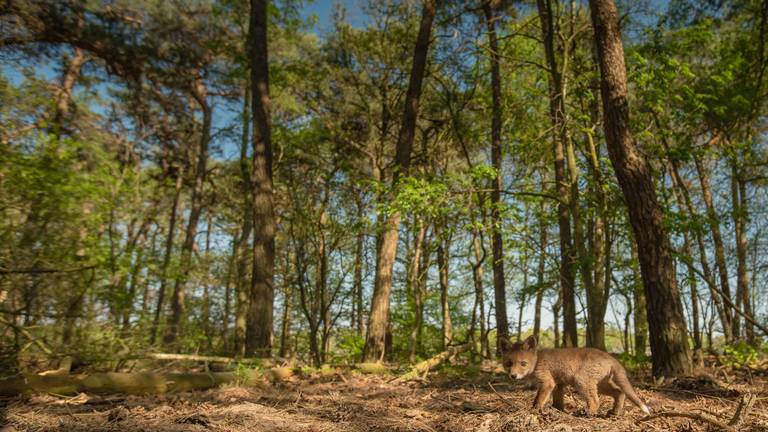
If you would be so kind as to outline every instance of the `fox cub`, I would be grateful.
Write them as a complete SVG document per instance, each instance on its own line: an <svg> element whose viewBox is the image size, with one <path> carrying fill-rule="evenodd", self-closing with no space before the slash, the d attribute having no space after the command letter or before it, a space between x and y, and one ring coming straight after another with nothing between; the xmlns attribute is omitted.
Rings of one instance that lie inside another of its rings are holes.
<svg viewBox="0 0 768 432"><path fill-rule="evenodd" d="M503 366L512 379L522 379L532 374L538 382L538 392L533 406L540 411L552 395L554 408L564 410L564 387L573 386L587 400L587 415L595 415L599 408L599 393L611 396L614 400L612 415L622 415L626 396L646 414L650 414L650 410L638 397L629 381L625 370L619 362L608 354L600 350L587 348L537 349L537 340L533 335L521 342L513 343L506 339L501 339Z"/></svg>

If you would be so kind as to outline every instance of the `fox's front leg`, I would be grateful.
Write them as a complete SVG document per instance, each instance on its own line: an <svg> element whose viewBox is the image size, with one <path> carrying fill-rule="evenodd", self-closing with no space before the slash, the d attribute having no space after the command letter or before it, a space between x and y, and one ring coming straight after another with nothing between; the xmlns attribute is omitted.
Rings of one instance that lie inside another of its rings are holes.
<svg viewBox="0 0 768 432"><path fill-rule="evenodd" d="M556 386L556 384L552 378L542 379L539 382L539 388L534 403L534 408L539 411L543 410L544 406L548 401L552 393Z"/></svg>

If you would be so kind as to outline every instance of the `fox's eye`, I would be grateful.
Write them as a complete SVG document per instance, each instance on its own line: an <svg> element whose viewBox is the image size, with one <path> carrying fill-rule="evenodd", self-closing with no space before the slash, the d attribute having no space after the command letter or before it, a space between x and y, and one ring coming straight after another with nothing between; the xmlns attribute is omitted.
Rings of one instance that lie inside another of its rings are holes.
<svg viewBox="0 0 768 432"><path fill-rule="evenodd" d="M504 364L504 366L508 368L512 366L513 362L511 361L506 361Z"/></svg>
<svg viewBox="0 0 768 432"><path fill-rule="evenodd" d="M527 362L525 361L521 361L521 366L525 367L526 365L527 367Z"/></svg>

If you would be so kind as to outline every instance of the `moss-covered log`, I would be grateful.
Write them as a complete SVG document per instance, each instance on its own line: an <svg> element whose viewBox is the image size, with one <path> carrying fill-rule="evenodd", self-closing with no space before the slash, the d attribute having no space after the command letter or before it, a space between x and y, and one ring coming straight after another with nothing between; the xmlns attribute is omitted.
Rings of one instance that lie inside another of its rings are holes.
<svg viewBox="0 0 768 432"><path fill-rule="evenodd" d="M397 381L406 381L415 379L425 374L430 370L435 367L458 354L466 351L470 348L470 344L462 344L464 345L453 346L442 352L436 355L413 366L410 371L398 377Z"/></svg>

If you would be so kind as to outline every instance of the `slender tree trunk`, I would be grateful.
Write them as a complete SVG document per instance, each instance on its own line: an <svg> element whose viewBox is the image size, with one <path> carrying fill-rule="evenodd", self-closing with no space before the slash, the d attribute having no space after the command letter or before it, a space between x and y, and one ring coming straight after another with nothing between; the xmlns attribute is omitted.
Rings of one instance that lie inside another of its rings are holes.
<svg viewBox="0 0 768 432"><path fill-rule="evenodd" d="M564 141L566 141L565 108L562 91L562 76L555 57L554 36L554 27L550 0L536 0L541 23L546 62L550 71L549 84L550 115L553 127L552 138L553 143L555 179L557 184L559 236L560 240L560 283L562 294L562 305L564 318L563 327L563 346L568 347L574 347L578 345L575 294L575 277L574 272L575 256L572 243L569 210L570 194L565 169Z"/></svg>
<svg viewBox="0 0 768 432"><path fill-rule="evenodd" d="M377 252L376 274L364 352L364 361L381 361L385 355L385 343L389 319L390 294L392 287L392 271L396 255L401 214L395 212L385 219L382 224L383 232ZM424 0L421 21L414 52L413 61L405 103L403 122L398 138L396 149L396 165L392 186L396 186L400 175L407 175L410 166L411 158L423 78L425 74L432 24L435 14L436 0Z"/></svg>
<svg viewBox="0 0 768 432"><path fill-rule="evenodd" d="M416 222L416 230L414 238L414 250L411 259L409 274L409 290L413 301L414 313L414 324L410 332L409 349L409 360L412 364L416 360L418 336L421 330L423 317L423 301L421 285L421 276L422 270L420 266L422 261L423 246L426 235L426 228L425 223L417 217Z"/></svg>
<svg viewBox="0 0 768 432"><path fill-rule="evenodd" d="M243 198L242 221L239 236L236 241L235 264L236 273L235 280L236 304L234 338L234 347L236 355L245 357L245 349L247 316L250 305L250 286L248 265L251 255L249 248L249 240L251 236L253 224L253 196L248 153L251 115L250 117L251 92L250 79L245 84L242 111L242 132L239 164L241 179L241 189Z"/></svg>
<svg viewBox="0 0 768 432"><path fill-rule="evenodd" d="M232 280L236 277L235 272L238 248L238 240L240 235L239 230L232 235L232 248L228 265L225 288L225 293L221 335L223 348L225 352L229 351L232 347L229 339L230 335L229 327L231 314L232 298ZM235 286L237 286L237 281L235 281Z"/></svg>
<svg viewBox="0 0 768 432"><path fill-rule="evenodd" d="M252 277L246 329L246 355L258 357L270 357L272 348L274 287L275 243L276 224L273 199L272 149L270 123L270 104L268 70L267 27L267 0L251 0L251 7L249 31L249 55L253 95L252 100L253 127L252 136L253 153L251 178L253 213Z"/></svg>
<svg viewBox="0 0 768 432"><path fill-rule="evenodd" d="M449 269L448 265L450 258L450 239L446 238L444 239L438 238L437 255L437 259L441 297L442 327L441 325L442 335L442 346L444 351L450 345L453 339L453 330L450 313L449 296Z"/></svg>
<svg viewBox="0 0 768 432"><path fill-rule="evenodd" d="M354 289L354 295L353 299L354 311L352 318L356 329L357 335L363 337L363 282L364 238L365 234L362 229L356 235L353 289ZM364 216L364 207L362 197L358 197L357 204L357 221L361 223Z"/></svg>
<svg viewBox="0 0 768 432"><path fill-rule="evenodd" d="M199 73L192 86L191 94L202 110L203 121L198 151L189 217L185 235L185 239L182 245L179 266L179 271L176 278L171 303L172 312L164 342L168 346L176 341L185 313L185 287L192 265L192 261L199 219L203 210L203 191L207 173L208 146L210 142L212 122L212 110L207 101L207 90L202 78Z"/></svg>
<svg viewBox="0 0 768 432"><path fill-rule="evenodd" d="M589 257L583 247L579 248L583 274L594 270L594 277L584 278L585 287L587 294L588 322L587 327L587 345L605 350L605 316L609 297L610 277L608 269L610 251L606 250L608 231L606 227L607 201L604 190L605 186L600 167L598 152L592 134L588 133L587 138L590 172L594 182L593 193L596 205L591 232L591 241L593 248ZM583 261L594 261L593 269Z"/></svg>
<svg viewBox="0 0 768 432"><path fill-rule="evenodd" d="M279 355L281 358L285 358L292 354L290 351L290 338L291 322L290 324L291 316L291 311L293 300L293 287L288 283L284 288L284 299L282 319L281 326L280 347Z"/></svg>
<svg viewBox="0 0 768 432"><path fill-rule="evenodd" d="M154 345L156 340L161 314L163 309L168 279L168 270L172 254L175 234L175 228L177 220L177 214L181 197L182 181L183 174L180 168L176 178L174 198L172 203L167 232L163 262L161 268L161 274L157 300L150 336L150 345Z"/></svg>
<svg viewBox="0 0 768 432"><path fill-rule="evenodd" d="M721 232L719 219L714 205L712 191L711 192L709 170L704 161L699 156L694 153L693 157L698 174L706 209L707 219L712 234L712 238L715 248L715 263L719 277L721 290L728 299L732 300L729 278L727 268L724 243ZM727 343L731 343L736 335L737 331L734 322L737 318L729 308L725 308L723 312L725 320L723 324L724 336ZM710 146L720 139L716 135L710 142Z"/></svg>
<svg viewBox="0 0 768 432"><path fill-rule="evenodd" d="M692 264L692 251L690 234L684 231L683 258L688 269L688 274L687 278L690 290L691 312L691 323L693 335L693 358L694 366L703 366L702 345L699 304L699 299L696 274Z"/></svg>
<svg viewBox="0 0 768 432"><path fill-rule="evenodd" d="M135 261L130 274L130 281L128 290L122 313L122 333L126 335L130 327L130 318L133 312L133 305L137 290L140 277L141 269L144 265L144 254L146 238L146 233L142 232L139 236Z"/></svg>
<svg viewBox="0 0 768 432"><path fill-rule="evenodd" d="M748 244L746 236L746 223L748 219L748 213L746 191L746 183L743 179L736 161L731 162L732 171L731 180L731 191L737 260L737 280L736 305L741 308L745 315L754 319L752 312L751 296L749 290L749 281L747 271L747 254ZM754 328L750 320L745 320L743 334L749 344L755 344L755 337ZM735 315L734 320L734 329L740 327Z"/></svg>
<svg viewBox="0 0 768 432"><path fill-rule="evenodd" d="M471 322L468 339L472 342L471 351L476 354L478 340L476 334L477 323L479 320L480 331L479 335L480 348L479 352L482 358L486 355L487 349L487 340L485 339L486 329L483 278L483 265L485 261L486 254L481 233L477 230L473 230L472 237L472 241L470 245L470 254L474 254L475 261L470 263L472 270L474 290L474 302L472 312Z"/></svg>
<svg viewBox="0 0 768 432"><path fill-rule="evenodd" d="M203 332L206 337L206 348L209 352L212 348L212 339L213 335L211 330L210 315L211 310L210 303L210 288L209 281L206 277L203 281L202 313L201 314L202 328ZM211 253L210 249L211 241L211 236L213 228L213 214L208 211L207 223L207 227L205 239L205 255L208 266L208 274L212 273L211 262Z"/></svg>
<svg viewBox="0 0 768 432"><path fill-rule="evenodd" d="M711 298L720 319L724 335L732 335L732 321L726 313L721 296L718 292L709 264L707 256L707 251L701 230L692 230L692 234L695 235L699 254L699 260L702 268L703 278L709 289ZM675 195L680 207L687 209L690 218L694 220L698 220L699 216L692 202L687 184L680 174L680 170L679 165L675 158L671 157L670 162L671 176L675 187L677 191ZM661 141L666 151L670 153L671 147L662 133ZM656 126L661 130L661 124L657 116L655 119Z"/></svg>
<svg viewBox="0 0 768 432"><path fill-rule="evenodd" d="M630 132L626 74L623 49L616 7L613 0L589 0L600 65L605 134L610 158L629 211L629 216L638 250L641 271L646 295L648 315L653 317L649 324L654 376L674 376L691 373L691 358L680 295L676 283L669 239L664 227L662 211L657 201L651 175L646 160L638 150Z"/></svg>
<svg viewBox="0 0 768 432"><path fill-rule="evenodd" d="M492 246L492 265L494 286L496 319L497 328L496 355L501 356L501 338L507 337L509 332L508 317L506 307L506 296L502 231L501 204L501 199L503 159L501 137L502 120L500 66L500 53L498 45L496 29L496 12L489 1L483 1L483 8L485 16L490 49L491 86L492 94L491 141L491 160L496 173L491 194Z"/></svg>
<svg viewBox="0 0 768 432"><path fill-rule="evenodd" d="M544 293L545 289L546 251L548 239L548 227L546 221L546 213L545 202L542 200L540 204L538 219L539 219L539 252L537 268L537 287L534 310L534 321L533 334L538 340L540 335L541 319L541 312ZM542 172L542 191L545 190L544 174Z"/></svg>
<svg viewBox="0 0 768 432"><path fill-rule="evenodd" d="M552 306L553 318L554 344L554 348L561 348L560 325L560 314L562 307L562 292L560 292L555 302Z"/></svg>

